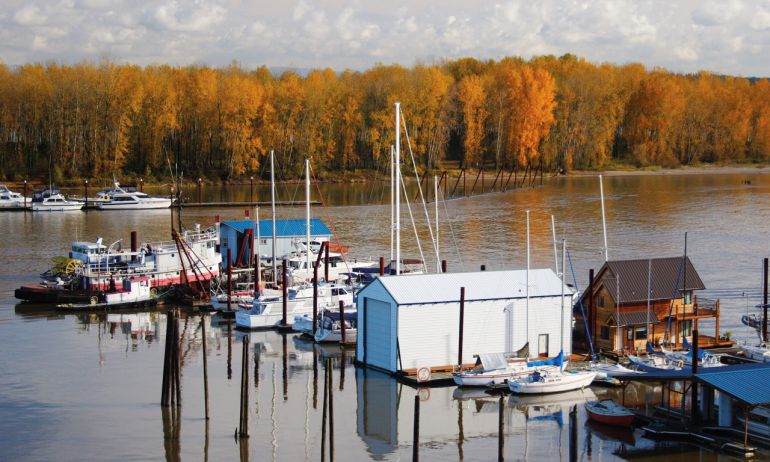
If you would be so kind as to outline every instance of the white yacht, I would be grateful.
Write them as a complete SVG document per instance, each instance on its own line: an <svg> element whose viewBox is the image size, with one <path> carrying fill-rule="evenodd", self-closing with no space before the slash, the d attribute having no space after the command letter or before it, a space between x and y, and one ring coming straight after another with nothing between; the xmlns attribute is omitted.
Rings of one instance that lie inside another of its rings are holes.
<svg viewBox="0 0 770 462"><path fill-rule="evenodd" d="M283 301L281 295L264 295L254 300L251 310L242 310L236 311L236 326L246 329L267 329L275 326L283 320ZM287 325L293 325L295 317L302 316L308 314L312 316L313 308L313 285L304 285L299 287L288 289L287 312L286 321ZM346 306L353 305L353 295L351 291L342 285L334 284L318 284L318 307L319 311L337 306L341 300Z"/></svg>
<svg viewBox="0 0 770 462"><path fill-rule="evenodd" d="M119 183L115 182L115 189L118 192L113 192L110 200L99 204L98 208L102 210L125 210L148 209L162 209L171 207L171 198L153 197L141 192L135 191L129 192L121 188Z"/></svg>
<svg viewBox="0 0 770 462"><path fill-rule="evenodd" d="M18 208L23 207L30 204L32 200L25 198L22 194L10 191L6 185L0 185L0 208Z"/></svg>
<svg viewBox="0 0 770 462"><path fill-rule="evenodd" d="M74 211L81 210L85 204L81 202L67 200L58 189L47 189L43 191L33 193L31 204L32 204L32 211Z"/></svg>

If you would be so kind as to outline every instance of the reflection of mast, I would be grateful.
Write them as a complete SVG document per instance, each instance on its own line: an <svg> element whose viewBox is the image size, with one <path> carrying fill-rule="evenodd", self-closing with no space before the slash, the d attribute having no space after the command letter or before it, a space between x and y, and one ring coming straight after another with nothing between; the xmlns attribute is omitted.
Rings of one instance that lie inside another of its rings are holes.
<svg viewBox="0 0 770 462"><path fill-rule="evenodd" d="M277 386L277 382L276 365L273 361L273 369L272 373L273 379L273 390L271 402L271 419L272 425L271 434L272 456L272 460L276 461L277 449L277 422L275 416L276 408Z"/></svg>

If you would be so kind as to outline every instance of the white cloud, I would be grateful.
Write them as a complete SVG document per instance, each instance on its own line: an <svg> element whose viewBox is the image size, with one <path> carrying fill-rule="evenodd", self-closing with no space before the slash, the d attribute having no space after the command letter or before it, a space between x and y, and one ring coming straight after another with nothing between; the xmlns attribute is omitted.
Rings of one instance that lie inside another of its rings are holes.
<svg viewBox="0 0 770 462"><path fill-rule="evenodd" d="M705 26L715 26L733 21L741 12L743 8L743 3L739 0L708 0L700 4L692 13L692 17L695 24Z"/></svg>
<svg viewBox="0 0 770 462"><path fill-rule="evenodd" d="M47 18L46 17L38 6L34 5L28 5L16 11L13 17L16 23L23 26L36 26L44 24Z"/></svg>

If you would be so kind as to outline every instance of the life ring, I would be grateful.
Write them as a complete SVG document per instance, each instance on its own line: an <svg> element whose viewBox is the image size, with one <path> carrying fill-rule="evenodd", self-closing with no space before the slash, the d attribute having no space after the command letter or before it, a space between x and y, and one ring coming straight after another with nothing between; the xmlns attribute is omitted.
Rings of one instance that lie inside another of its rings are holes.
<svg viewBox="0 0 770 462"><path fill-rule="evenodd" d="M90 299L90 304L93 305L97 304L98 302L98 297L96 296L91 296Z"/></svg>

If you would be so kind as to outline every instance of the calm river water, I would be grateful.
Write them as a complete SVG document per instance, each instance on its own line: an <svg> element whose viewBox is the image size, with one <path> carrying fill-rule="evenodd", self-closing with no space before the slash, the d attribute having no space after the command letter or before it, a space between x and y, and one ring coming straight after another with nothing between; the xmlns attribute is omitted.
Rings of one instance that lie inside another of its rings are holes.
<svg viewBox="0 0 770 462"><path fill-rule="evenodd" d="M0 213L0 385L0 460L236 460L319 460L321 452L322 360L331 356L334 366L335 451L338 460L410 460L412 452L412 415L415 390L378 373L357 370L352 363L353 351L316 347L296 336L266 332L250 334L250 435L247 446L239 447L232 434L238 424L241 348L245 336L214 316L206 317L211 418L207 425L204 418L200 316L183 314L180 327L182 338L182 403L177 443L159 404L166 316L160 313L67 315L15 303L12 290L46 269L52 256L65 254L72 240L128 240L130 230L138 230L142 242L169 238L169 211L145 212ZM740 316L760 302L762 257L769 255L767 233L770 221L770 176L756 174L616 176L604 177L610 259L681 256L688 231L687 252L708 289L699 295L723 301L722 332L731 331L739 341L754 340L754 334L740 324ZM550 216L555 215L558 236L566 238L578 286L584 287L589 267L598 269L603 261L601 215L597 178L589 177L548 179L543 187L440 202L440 258L448 260L450 270L522 268L526 265L525 210L531 210L532 267L554 266ZM680 460L721 460L726 458L698 448L660 445L642 437L641 431L621 434L586 423L583 400L617 396L619 391L595 387L582 393L505 401L506 460L569 460L569 407L578 403L580 460L661 460L673 451ZM491 460L497 456L497 400L478 393L462 393L450 387L422 390L421 453L422 460ZM384 184L374 182L322 187L327 207L313 211L329 223L357 258L389 257L389 196ZM215 213L228 220L243 217L242 209L186 209L181 217L185 226L212 224ZM436 264L422 209L411 205L426 261L432 271ZM249 185L228 189L203 188L206 200L249 199ZM403 257L420 257L408 211L403 210ZM660 388L628 388L627 401L647 405L660 399ZM278 199L303 200L302 184L281 186ZM304 207L279 209L278 217L303 217ZM269 199L264 188L257 186L254 198ZM261 208L261 217L269 216L269 208Z"/></svg>

